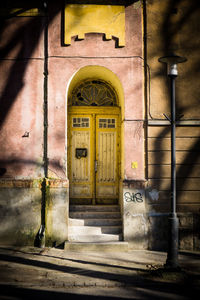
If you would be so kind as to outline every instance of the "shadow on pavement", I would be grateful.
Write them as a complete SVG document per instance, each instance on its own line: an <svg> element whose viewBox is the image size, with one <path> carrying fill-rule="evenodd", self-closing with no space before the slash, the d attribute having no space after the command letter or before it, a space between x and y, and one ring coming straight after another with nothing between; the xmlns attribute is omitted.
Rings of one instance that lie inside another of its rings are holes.
<svg viewBox="0 0 200 300"><path fill-rule="evenodd" d="M197 275L180 277L176 280L162 278L162 274L153 272L139 268L130 268L124 269L123 274L116 269L116 265L109 264L95 263L98 267L106 266L101 270L95 270L88 260L89 269L86 265L86 261L79 259L69 259L69 263L65 257L62 265L56 263L56 259L53 263L43 260L46 258L41 256L37 261L37 257L28 258L17 256L13 254L0 254L0 260L3 264L0 270L0 277L2 278L0 286L0 300L10 299L14 300L33 299L57 299L86 299L91 300L95 298L95 300L102 299L123 299L127 298L123 292L124 291L131 291L133 296L128 298L135 299L196 299L199 292L199 287L195 284L195 280L199 280ZM116 298L112 294L108 297L103 294L99 295L95 294L95 289L104 288L108 291L112 287L120 290ZM55 283L53 277L49 280L38 279L37 270L43 270L51 272L55 278ZM94 290L94 295L88 295L84 288ZM73 263L81 263L80 267L70 265L70 261ZM24 274L20 277L23 268L20 269L20 266L26 266L30 268L24 268ZM103 286L102 280L106 280L110 284ZM91 287L89 284L91 279L93 283ZM15 283L14 277L18 279ZM26 282L26 275L29 280ZM18 275L13 277L13 273ZM83 280L79 286L79 281ZM121 269L120 264L117 268ZM9 281L5 280L8 276ZM78 294L75 293L78 289ZM9 272L11 272L11 278ZM60 259L63 258L55 257ZM56 276L54 275L55 270Z"/></svg>

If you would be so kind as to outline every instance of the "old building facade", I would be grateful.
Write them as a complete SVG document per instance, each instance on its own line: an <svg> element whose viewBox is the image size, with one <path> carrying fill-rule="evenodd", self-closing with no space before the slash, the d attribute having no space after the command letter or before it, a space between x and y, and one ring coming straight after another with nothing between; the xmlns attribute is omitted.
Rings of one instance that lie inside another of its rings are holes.
<svg viewBox="0 0 200 300"><path fill-rule="evenodd" d="M31 1L28 5L23 1L16 1L15 6L9 2L1 8L2 29L1 34L1 116L0 197L1 217L0 236L2 244L59 246L64 243L66 248L77 242L113 242L122 241L131 249L154 249L165 250L167 245L167 220L170 209L170 125L162 113L169 114L169 95L164 66L158 62L158 58L173 50L179 54L193 58L180 66L180 75L177 79L177 107L178 115L185 114L177 123L177 208L180 226L180 249L199 250L199 211L200 205L199 176L199 139L200 131L197 79L198 71L194 66L199 63L196 48L200 41L193 38L200 25L195 2L189 5L189 1L165 1L165 5L158 0L144 1L59 1ZM196 28L192 25L195 19ZM185 39L190 34L190 40Z"/></svg>

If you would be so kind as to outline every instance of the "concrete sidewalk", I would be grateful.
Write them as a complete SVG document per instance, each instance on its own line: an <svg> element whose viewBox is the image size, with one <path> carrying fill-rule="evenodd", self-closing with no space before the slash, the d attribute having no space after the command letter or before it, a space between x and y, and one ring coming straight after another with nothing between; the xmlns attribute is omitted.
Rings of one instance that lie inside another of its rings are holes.
<svg viewBox="0 0 200 300"><path fill-rule="evenodd" d="M197 299L196 293L199 293L200 273L200 255L197 253L181 253L179 257L181 272L163 272L162 267L166 260L166 253L141 250L137 251L106 253L93 252L89 253L84 253L70 252L53 248L45 248L43 249L31 247L6 247L0 246L0 299L73 299L77 298L84 299L139 299Z"/></svg>

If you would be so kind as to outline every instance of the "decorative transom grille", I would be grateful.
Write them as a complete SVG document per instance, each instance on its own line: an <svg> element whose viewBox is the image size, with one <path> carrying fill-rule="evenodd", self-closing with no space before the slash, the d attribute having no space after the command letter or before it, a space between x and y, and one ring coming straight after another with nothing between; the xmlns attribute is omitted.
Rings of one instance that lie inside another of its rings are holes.
<svg viewBox="0 0 200 300"><path fill-rule="evenodd" d="M73 127L78 128L89 128L89 118L73 118L73 123L72 121Z"/></svg>
<svg viewBox="0 0 200 300"><path fill-rule="evenodd" d="M73 90L69 104L73 106L117 106L117 101L115 93L113 89L108 85L104 82L99 80L88 80L83 82L77 87Z"/></svg>
<svg viewBox="0 0 200 300"><path fill-rule="evenodd" d="M99 119L99 128L115 128L115 119L111 119L105 118L107 119Z"/></svg>

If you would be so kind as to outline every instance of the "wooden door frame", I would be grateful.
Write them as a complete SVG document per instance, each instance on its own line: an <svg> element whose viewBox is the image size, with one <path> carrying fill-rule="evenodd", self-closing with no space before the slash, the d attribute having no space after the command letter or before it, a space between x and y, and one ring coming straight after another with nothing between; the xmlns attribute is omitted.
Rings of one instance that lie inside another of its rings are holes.
<svg viewBox="0 0 200 300"><path fill-rule="evenodd" d="M121 157L121 137L120 139L121 131L121 116L120 109L119 107L103 106L69 106L68 109L68 127L67 125L68 130L67 137L68 135L67 145L68 153L67 166L68 164L67 170L68 168L68 177L70 181L70 168L71 159L69 156L70 150L69 152L70 146L70 139L69 141L70 136L69 132L70 128L70 115L99 115L107 115L112 116L117 115L118 119L117 126L118 126L117 131L118 157L117 161L118 179L118 187L117 187L119 191L118 201L119 201L120 193L120 185L121 165L120 159ZM96 185L96 181L94 177L93 183ZM96 130L96 124L95 126L95 132ZM96 144L95 142L95 146L96 148ZM95 152L94 155L96 155ZM93 204L95 204L94 201Z"/></svg>

